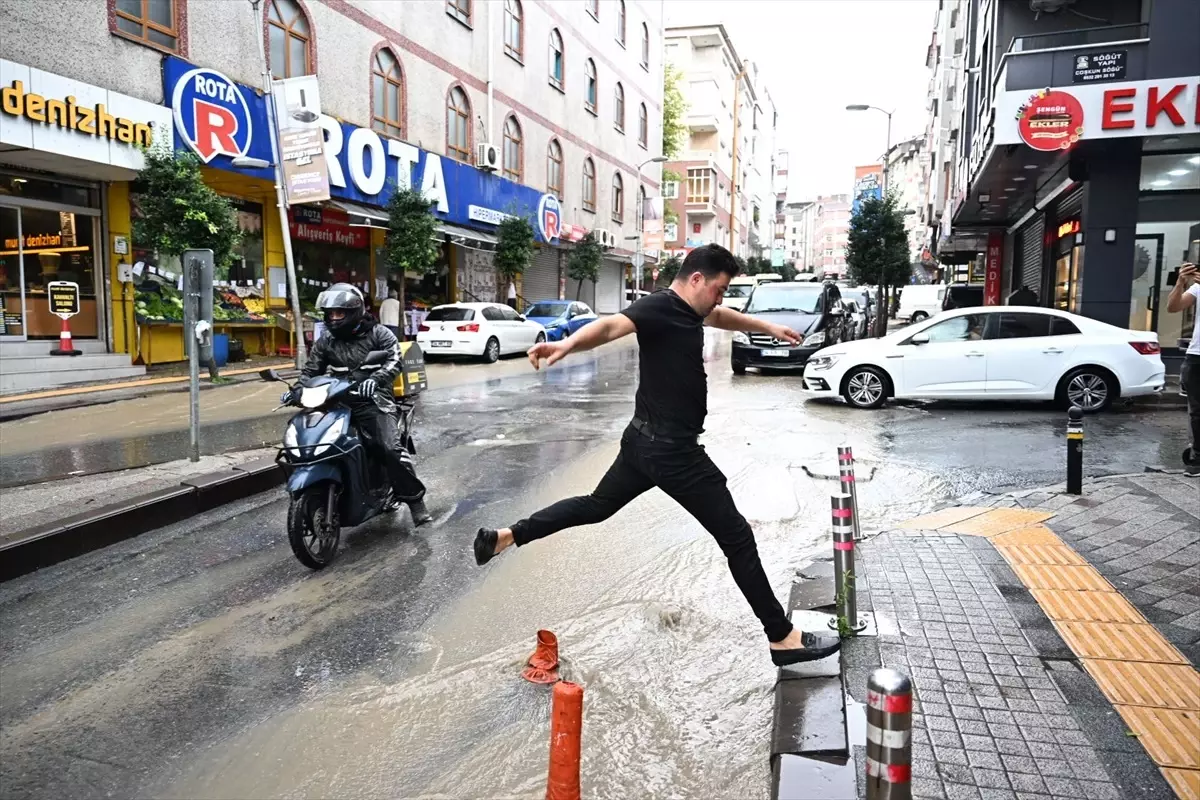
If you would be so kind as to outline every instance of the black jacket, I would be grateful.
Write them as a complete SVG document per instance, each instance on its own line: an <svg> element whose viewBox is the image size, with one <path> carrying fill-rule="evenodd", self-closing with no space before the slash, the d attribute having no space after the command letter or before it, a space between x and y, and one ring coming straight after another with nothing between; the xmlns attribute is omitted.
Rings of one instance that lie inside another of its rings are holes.
<svg viewBox="0 0 1200 800"><path fill-rule="evenodd" d="M399 341L394 334L383 325L369 322L364 324L361 332L349 339L337 339L327 332L313 345L302 372L305 377L313 377L328 372L353 381L374 378L378 384L373 398L376 405L382 410L389 413L395 410L393 385L401 369L401 350ZM393 355L383 366L363 369L359 367L370 352L378 350L389 350Z"/></svg>

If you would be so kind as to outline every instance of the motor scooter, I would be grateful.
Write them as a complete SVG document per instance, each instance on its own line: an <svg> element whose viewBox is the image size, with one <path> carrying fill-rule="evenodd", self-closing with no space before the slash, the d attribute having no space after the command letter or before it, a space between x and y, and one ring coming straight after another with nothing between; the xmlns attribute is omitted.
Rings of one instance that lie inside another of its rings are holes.
<svg viewBox="0 0 1200 800"><path fill-rule="evenodd" d="M288 541L298 561L315 571L330 565L337 555L342 527L356 527L379 515L400 509L401 504L394 499L390 480L384 467L374 459L368 458L362 442L350 419L354 403L374 401L353 394L357 382L336 376L303 377L293 391L293 401L274 410L297 405L300 409L289 421L276 459L287 472L286 490L290 497L287 524ZM402 400L397 404L401 441L413 453L411 430L415 404ZM366 368L384 364L394 354L382 350L369 353L362 366ZM273 368L259 372L263 380L285 382Z"/></svg>

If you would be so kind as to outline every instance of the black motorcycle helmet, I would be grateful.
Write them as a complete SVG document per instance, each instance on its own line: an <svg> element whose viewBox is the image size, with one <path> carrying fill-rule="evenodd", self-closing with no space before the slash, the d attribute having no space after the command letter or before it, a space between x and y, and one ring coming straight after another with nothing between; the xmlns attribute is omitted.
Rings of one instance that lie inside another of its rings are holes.
<svg viewBox="0 0 1200 800"><path fill-rule="evenodd" d="M363 296L358 288L348 283L336 283L318 295L316 306L322 313L325 326L335 338L349 338L355 335L365 315L365 304ZM330 313L336 310L344 312L339 319L333 319Z"/></svg>

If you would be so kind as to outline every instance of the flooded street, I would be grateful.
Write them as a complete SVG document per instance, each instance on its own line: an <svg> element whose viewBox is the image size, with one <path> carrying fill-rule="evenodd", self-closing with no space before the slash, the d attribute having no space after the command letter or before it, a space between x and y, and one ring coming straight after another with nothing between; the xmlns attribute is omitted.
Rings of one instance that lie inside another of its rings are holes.
<svg viewBox="0 0 1200 800"><path fill-rule="evenodd" d="M773 672L759 625L734 585L718 547L697 523L659 491L649 492L606 523L553 536L478 568L469 551L476 527L506 525L550 501L590 491L611 462L631 410L637 353L623 349L568 363L541 374L517 373L429 392L419 404L418 462L436 522L416 533L387 518L348 533L338 562L320 574L309 573L292 558L283 537L286 506L277 493L261 496L1 585L0 793L7 797L95 797L256 798L279 797L533 798L545 795L550 691L518 677L540 627L559 635L564 677L584 685L583 792L588 797L766 798ZM803 402L798 376L730 375L726 339L709 339L710 410L704 442L752 526L769 576L783 598L796 568L826 549L828 510L838 444L852 444L857 457L864 528L913 515L973 489L1054 482L1046 452L1063 447L1061 411L1043 409L890 407L875 413ZM1117 472L1163 462L1184 436L1181 415L1121 412L1090 422L1089 470Z"/></svg>

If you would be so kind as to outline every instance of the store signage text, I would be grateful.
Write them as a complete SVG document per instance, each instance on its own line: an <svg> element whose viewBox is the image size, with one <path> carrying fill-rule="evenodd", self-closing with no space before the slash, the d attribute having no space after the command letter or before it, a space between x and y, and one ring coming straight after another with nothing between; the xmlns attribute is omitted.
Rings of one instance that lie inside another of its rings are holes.
<svg viewBox="0 0 1200 800"><path fill-rule="evenodd" d="M468 205L468 219L475 221L482 222L494 225L498 225L505 219L512 216L498 210L474 205Z"/></svg>
<svg viewBox="0 0 1200 800"><path fill-rule="evenodd" d="M481 209L511 209L513 213L535 218L544 197L541 192L403 142L322 114L319 118L332 197L382 208L396 191L409 187L421 189L430 200L436 217L455 223L479 223L470 214L471 205ZM238 84L215 70L199 68L171 55L163 63L165 97L171 98L176 126L182 142L214 167L273 181L273 169L234 167L230 159L242 156L270 161L271 153L265 99L246 86ZM541 235L543 226L534 226Z"/></svg>
<svg viewBox="0 0 1200 800"><path fill-rule="evenodd" d="M1185 114L1194 117L1192 123L1200 126L1200 92L1193 88L1191 101L1195 108L1190 108L1181 105L1189 86L1185 83L1178 83L1168 87L1150 86L1145 94L1144 109L1144 123L1147 128L1155 128L1163 117L1175 128L1185 126ZM1133 129L1137 124L1136 116L1141 116L1143 112L1138 107L1139 92L1136 87L1106 89L1103 99L1103 112L1101 126L1102 130L1114 130Z"/></svg>
<svg viewBox="0 0 1200 800"><path fill-rule="evenodd" d="M985 267L984 305L991 306L1000 304L1001 294L1001 280L1004 234L999 231L989 232Z"/></svg>
<svg viewBox="0 0 1200 800"><path fill-rule="evenodd" d="M1076 219L1063 222L1059 226L1057 232L1057 238L1061 239L1078 233L1081 228L1080 220Z"/></svg>
<svg viewBox="0 0 1200 800"><path fill-rule="evenodd" d="M80 288L78 283L65 281L52 281L47 284L48 305L50 313L66 320L80 313Z"/></svg>
<svg viewBox="0 0 1200 800"><path fill-rule="evenodd" d="M537 218L538 229L545 241L553 241L559 237L561 229L561 211L558 199L553 194L544 194L539 202Z"/></svg>
<svg viewBox="0 0 1200 800"><path fill-rule="evenodd" d="M105 104L99 103L92 107L78 105L75 96L69 95L63 100L45 97L33 92L26 92L23 81L15 80L9 85L0 90L0 106L5 114L101 138L149 148L153 141L153 131L150 125L110 114Z"/></svg>
<svg viewBox="0 0 1200 800"><path fill-rule="evenodd" d="M62 238L61 233L50 233L46 234L29 234L24 237L24 248L30 249L39 248L53 247L62 245ZM5 249L16 249L20 243L19 239L13 238L4 240Z"/></svg>
<svg viewBox="0 0 1200 800"><path fill-rule="evenodd" d="M1126 73L1127 50L1119 50L1099 53L1081 54L1076 57L1072 77L1073 83L1087 83L1125 79Z"/></svg>
<svg viewBox="0 0 1200 800"><path fill-rule="evenodd" d="M348 224L348 217L331 210L325 210L320 222L313 223L305 220L304 216L293 213L289 220L289 227L293 237L298 240L359 249L366 249L369 245L369 230L361 227L353 227Z"/></svg>
<svg viewBox="0 0 1200 800"><path fill-rule="evenodd" d="M1021 139L1035 150L1050 152L1069 149L1084 135L1084 111L1077 99L1067 92L1045 90L1032 96L1027 104L1018 110L1018 128Z"/></svg>

